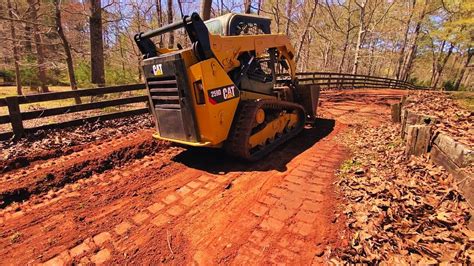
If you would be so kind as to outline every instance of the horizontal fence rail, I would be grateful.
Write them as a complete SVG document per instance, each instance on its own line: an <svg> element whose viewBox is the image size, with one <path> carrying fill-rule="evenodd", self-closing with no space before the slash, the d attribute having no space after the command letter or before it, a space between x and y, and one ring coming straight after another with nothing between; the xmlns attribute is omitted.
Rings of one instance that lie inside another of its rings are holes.
<svg viewBox="0 0 474 266"><path fill-rule="evenodd" d="M144 103L148 101L148 96L144 95L127 97L88 103L30 111L21 112L20 105L25 104L89 96L98 96L106 94L136 91L146 89L145 84L135 84L129 85L77 90L73 91L56 92L23 96L16 96L0 98L0 107L7 107L9 114L0 116L0 124L11 124L12 131L8 132L0 133L0 139L7 139L13 137L21 137L27 134L42 130L56 128L63 128L80 125L89 122L94 122L136 115L143 114L149 112L148 108L141 108L93 116L29 128L24 128L23 121L65 114L135 103ZM369 88L386 88L416 90L425 88L414 85L408 82L387 78L362 75L347 74L323 72L301 72L297 74L299 84L312 84L319 85L321 90L340 89ZM287 76L278 76L283 80L290 77Z"/></svg>
<svg viewBox="0 0 474 266"><path fill-rule="evenodd" d="M300 84L314 84L319 85L321 90L332 89L343 89L366 88L386 88L401 89L416 90L427 89L420 86L416 86L408 82L394 79L364 75L349 74L343 73L319 72L300 72L296 74Z"/></svg>
<svg viewBox="0 0 474 266"><path fill-rule="evenodd" d="M70 91L48 93L0 98L0 107L7 107L9 114L0 116L0 124L11 124L12 131L8 132L0 133L0 139L7 139L13 137L19 137L41 130L56 128L63 128L80 125L89 122L95 122L147 113L149 108L141 108L104 114L44 125L28 128L24 128L23 121L66 114L117 106L135 103L144 103L148 101L148 96L144 95L126 97L81 104L30 111L21 111L20 105L25 104L90 96L101 96L107 94L129 92L145 89L145 84L134 84L130 85L108 87Z"/></svg>

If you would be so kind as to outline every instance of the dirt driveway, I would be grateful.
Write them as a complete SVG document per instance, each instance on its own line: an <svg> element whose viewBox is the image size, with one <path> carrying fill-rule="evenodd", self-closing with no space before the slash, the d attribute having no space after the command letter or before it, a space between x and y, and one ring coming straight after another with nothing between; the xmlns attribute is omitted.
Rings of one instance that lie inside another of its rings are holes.
<svg viewBox="0 0 474 266"><path fill-rule="evenodd" d="M348 150L337 141L337 135L344 134L345 128L355 123L374 125L390 116L389 103L397 101L404 92L389 90L359 90L361 91L323 93L319 110L324 118L319 119L316 128L309 128L262 161L252 164L241 163L215 150L188 149L153 140L148 129L97 144L88 145L75 152L56 158L34 162L28 166L4 173L0 179L0 196L3 201L0 213L0 256L3 264L33 264L42 263L58 265L74 262L91 263L160 263L187 264L195 262L202 264L284 263L319 264L330 256L330 250L347 243L347 230L339 207L342 203L333 184L336 170L349 155Z"/></svg>

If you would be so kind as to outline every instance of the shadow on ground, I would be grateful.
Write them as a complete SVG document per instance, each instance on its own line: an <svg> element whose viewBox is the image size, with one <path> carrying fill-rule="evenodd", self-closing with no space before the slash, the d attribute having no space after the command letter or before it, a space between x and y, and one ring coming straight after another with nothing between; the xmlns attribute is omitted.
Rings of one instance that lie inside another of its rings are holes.
<svg viewBox="0 0 474 266"><path fill-rule="evenodd" d="M220 149L198 148L190 148L174 157L172 160L183 164L189 167L201 170L215 174L221 174L239 171L263 171L276 170L281 172L286 171L286 164L313 145L330 134L334 130L335 124L335 120L329 119L317 119L315 127L310 128L306 128L297 136L286 143L279 147L266 157L256 162L250 163L232 157L228 155Z"/></svg>

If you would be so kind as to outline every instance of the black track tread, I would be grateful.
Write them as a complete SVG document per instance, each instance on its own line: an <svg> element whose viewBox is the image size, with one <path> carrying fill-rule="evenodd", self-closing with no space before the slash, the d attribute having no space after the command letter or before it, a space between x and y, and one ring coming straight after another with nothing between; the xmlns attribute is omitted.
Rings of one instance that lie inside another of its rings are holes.
<svg viewBox="0 0 474 266"><path fill-rule="evenodd" d="M225 150L229 155L249 161L256 161L267 155L277 147L298 134L303 130L305 123L305 115L304 108L300 105L295 103L271 99L258 99L260 100L248 101L242 101L239 106L234 122L225 145ZM249 140L252 130L256 125L255 119L258 108L262 108L265 110L271 109L276 110L297 110L300 118L300 121L294 129L275 140L257 152L251 153L250 149Z"/></svg>

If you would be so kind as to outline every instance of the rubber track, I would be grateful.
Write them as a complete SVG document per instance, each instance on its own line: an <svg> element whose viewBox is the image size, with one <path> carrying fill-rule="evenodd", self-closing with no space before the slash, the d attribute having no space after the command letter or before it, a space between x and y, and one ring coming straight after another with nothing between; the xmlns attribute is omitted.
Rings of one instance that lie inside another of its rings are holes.
<svg viewBox="0 0 474 266"><path fill-rule="evenodd" d="M248 161L256 161L267 155L277 147L298 134L303 130L305 122L305 114L304 109L302 106L295 103L270 99L259 99L261 100L249 101L243 101L239 107L237 117L233 124L232 128L225 146L225 150L229 155L241 158ZM299 122L293 130L279 137L259 151L252 153L250 151L249 139L250 139L252 130L256 125L255 119L256 113L259 108L266 110L270 109L283 111L284 110L298 110Z"/></svg>

